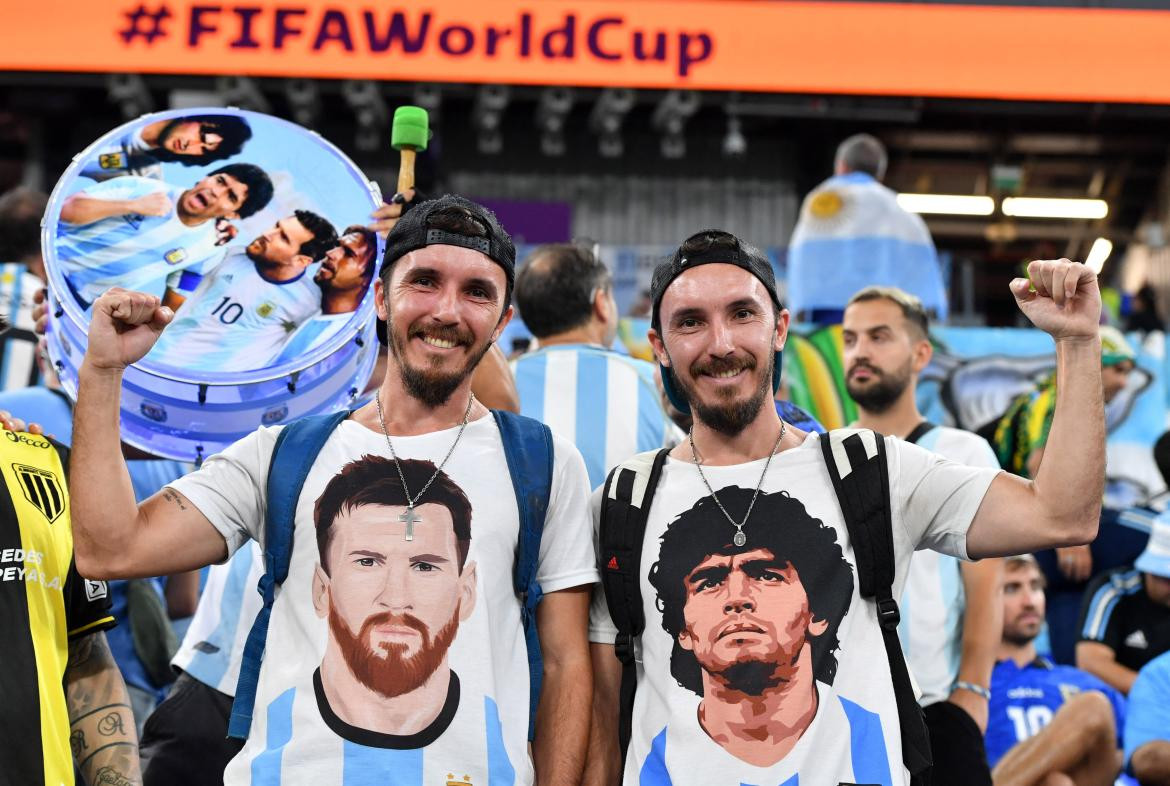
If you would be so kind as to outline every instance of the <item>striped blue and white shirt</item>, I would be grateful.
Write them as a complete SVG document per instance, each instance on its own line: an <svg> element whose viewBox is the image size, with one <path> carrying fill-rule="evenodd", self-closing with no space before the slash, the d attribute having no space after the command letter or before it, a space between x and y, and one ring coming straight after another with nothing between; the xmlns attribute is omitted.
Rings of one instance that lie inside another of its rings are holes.
<svg viewBox="0 0 1170 786"><path fill-rule="evenodd" d="M676 442L682 436L662 407L653 378L654 368L650 363L618 354L595 345L567 344L547 347L522 356L512 363L522 414L545 423L556 434L574 443L584 458L591 487L603 485L607 472L626 458Z"/></svg>
<svg viewBox="0 0 1170 786"><path fill-rule="evenodd" d="M155 362L183 368L227 372L248 371L271 365L290 335L320 308L320 291L305 272L291 281L275 282L264 280L253 261L241 251L224 260L213 273L204 277L195 291L178 310L172 323L165 329L148 357Z"/></svg>
<svg viewBox="0 0 1170 786"><path fill-rule="evenodd" d="M10 326L9 330L0 340L0 390L14 390L37 384L41 377L36 358L37 335L34 331L35 323L32 318L33 296L45 283L29 271L26 265L18 263L0 263L0 314Z"/></svg>
<svg viewBox="0 0 1170 786"><path fill-rule="evenodd" d="M174 207L165 217L126 214L113 216L82 225L70 224L60 220L57 226L57 258L70 285L86 307L113 285L163 297L168 282L177 283L180 272L191 269L205 274L223 258L223 249L216 246L217 235L214 221L208 220L194 226L183 225ZM168 195L173 207L185 189L156 180L134 176L124 176L99 183L79 193L93 199L116 201L134 199L157 193Z"/></svg>
<svg viewBox="0 0 1170 786"><path fill-rule="evenodd" d="M324 344L340 333L353 317L353 311L339 314L327 314L319 313L303 323L287 340L273 364L278 366L305 356L309 351Z"/></svg>
<svg viewBox="0 0 1170 786"><path fill-rule="evenodd" d="M921 691L920 702L924 706L947 699L959 674L962 645L963 622L967 603L959 562L955 557L926 549L913 552L900 604L901 620L898 630L909 668ZM936 426L916 441L920 447L967 466L999 469L999 464L987 440L973 433L953 428Z"/></svg>
<svg viewBox="0 0 1170 786"><path fill-rule="evenodd" d="M226 695L234 696L242 662L244 645L252 625L262 606L262 598L256 590L264 571L264 561L261 549L255 541L250 541L239 549L226 563L211 566L196 610L178 651L172 659L172 665L182 669L201 682Z"/></svg>

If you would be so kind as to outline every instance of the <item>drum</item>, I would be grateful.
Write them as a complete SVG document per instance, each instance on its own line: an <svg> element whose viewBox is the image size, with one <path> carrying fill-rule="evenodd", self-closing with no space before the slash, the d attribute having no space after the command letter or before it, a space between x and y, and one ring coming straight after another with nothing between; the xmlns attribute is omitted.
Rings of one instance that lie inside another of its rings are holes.
<svg viewBox="0 0 1170 786"><path fill-rule="evenodd" d="M379 191L340 150L318 135L286 121L251 111L212 108L175 110L147 115L109 132L75 158L53 191L41 230L51 298L47 339L50 358L66 392L75 398L93 301L112 285L155 294L176 313L149 354L125 371L121 400L121 430L124 442L161 457L198 462L258 428L352 405L365 388L377 358L372 282L382 255L382 239L364 227L381 200Z"/></svg>

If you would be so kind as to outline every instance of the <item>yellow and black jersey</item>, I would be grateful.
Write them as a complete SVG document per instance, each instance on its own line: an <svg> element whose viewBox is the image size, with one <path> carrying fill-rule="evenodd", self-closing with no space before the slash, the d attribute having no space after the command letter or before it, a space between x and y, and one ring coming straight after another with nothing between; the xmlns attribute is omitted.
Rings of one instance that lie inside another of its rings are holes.
<svg viewBox="0 0 1170 786"><path fill-rule="evenodd" d="M0 551L0 736L0 754L5 782L55 785L75 783L70 743L70 725L63 686L70 640L114 626L106 583L81 579L74 566L68 492L66 486L67 449L42 436L0 430Z"/></svg>

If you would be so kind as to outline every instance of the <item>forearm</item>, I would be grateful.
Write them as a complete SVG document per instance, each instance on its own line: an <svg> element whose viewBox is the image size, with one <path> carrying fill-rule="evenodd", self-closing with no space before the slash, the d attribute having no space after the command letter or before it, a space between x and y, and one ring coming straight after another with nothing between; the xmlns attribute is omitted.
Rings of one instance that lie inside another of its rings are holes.
<svg viewBox="0 0 1170 786"><path fill-rule="evenodd" d="M85 225L106 218L133 212L132 200L113 200L97 199L78 194L68 199L62 207L60 217L63 222L75 225Z"/></svg>
<svg viewBox="0 0 1170 786"><path fill-rule="evenodd" d="M136 786L141 783L136 728L125 685L102 633L87 635L71 644L69 662L66 674L66 697L71 726L71 747L76 761L87 783L93 786Z"/></svg>
<svg viewBox="0 0 1170 786"><path fill-rule="evenodd" d="M90 578L120 577L118 561L128 552L135 533L138 517L138 507L130 477L122 452L119 425L119 405L122 375L117 372L94 369L84 362L79 372L79 393L74 412L73 445L70 478L71 505L75 555L79 573Z"/></svg>
<svg viewBox="0 0 1170 786"><path fill-rule="evenodd" d="M581 709L589 705L592 689L592 675L587 656L574 660L550 664L546 662L540 700L538 706L533 751L536 782L539 786L559 786L563 784L580 784L584 768L586 752L589 741L590 715Z"/></svg>
<svg viewBox="0 0 1170 786"><path fill-rule="evenodd" d="M619 728L621 666L617 659L612 645L590 644L594 678L594 688L592 700L592 720L589 737L589 744L583 786L613 786L621 781L621 767L622 753L620 749Z"/></svg>
<svg viewBox="0 0 1170 786"><path fill-rule="evenodd" d="M1053 420L1045 448L1044 459L1033 482L1033 486L1047 521L1060 541L1053 545L1071 545L1090 542L1096 535L1104 489L1105 467L1105 427L1099 338L1056 341L1057 369L1057 394Z"/></svg>
<svg viewBox="0 0 1170 786"><path fill-rule="evenodd" d="M1106 661L1098 659L1094 659L1082 664L1078 658L1078 667L1094 675L1127 696L1137 676L1137 672L1114 661Z"/></svg>
<svg viewBox="0 0 1170 786"><path fill-rule="evenodd" d="M964 613L959 679L989 688L1003 626L1002 573L1002 559L987 559L977 563L966 563L961 566L966 598L966 607Z"/></svg>

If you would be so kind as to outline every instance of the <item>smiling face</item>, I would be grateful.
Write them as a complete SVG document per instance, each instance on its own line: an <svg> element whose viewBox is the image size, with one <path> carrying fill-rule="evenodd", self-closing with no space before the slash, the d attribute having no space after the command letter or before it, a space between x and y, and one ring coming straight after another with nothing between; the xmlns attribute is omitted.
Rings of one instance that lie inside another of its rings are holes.
<svg viewBox="0 0 1170 786"><path fill-rule="evenodd" d="M754 419L772 394L772 375L775 353L783 348L788 326L788 311L781 311L778 318L766 288L754 275L735 265L715 263L699 265L674 279L664 293L659 307L660 331L650 331L650 339L660 363L667 367L699 420L718 431L732 435L738 434Z"/></svg>
<svg viewBox="0 0 1170 786"><path fill-rule="evenodd" d="M202 221L217 218L236 218L248 195L248 187L231 175L224 173L206 176L180 195L177 204L177 209L181 216L190 220Z"/></svg>
<svg viewBox="0 0 1170 786"><path fill-rule="evenodd" d="M678 635L679 645L692 652L703 671L720 679L730 687L754 695L792 678L808 637L821 635L827 629L827 623L813 618L805 589L792 563L778 561L769 549L757 549L734 555L709 555L684 578L686 598L683 610L685 627Z"/></svg>
<svg viewBox="0 0 1170 786"><path fill-rule="evenodd" d="M414 397L431 406L441 406L468 377L511 317L511 306L501 315L507 282L503 269L484 254L458 246L432 245L405 255L376 284L375 301L379 317L387 321L390 349L406 389Z"/></svg>
<svg viewBox="0 0 1170 786"><path fill-rule="evenodd" d="M159 147L179 155L196 156L215 151L223 143L223 138L213 125L188 120L169 125L159 140Z"/></svg>
<svg viewBox="0 0 1170 786"><path fill-rule="evenodd" d="M1034 640L1039 634L1043 625L1046 605L1044 589L1044 578L1035 562L1009 563L1005 569L1003 589L1003 640L1017 646L1023 646Z"/></svg>
<svg viewBox="0 0 1170 786"><path fill-rule="evenodd" d="M369 243L364 233L354 232L342 236L337 246L327 252L313 280L324 289L337 290L364 290L368 282L366 275L367 266L376 249L373 244Z"/></svg>
<svg viewBox="0 0 1170 786"><path fill-rule="evenodd" d="M343 510L334 520L325 565L318 565L314 578L314 605L318 615L329 619L330 647L336 647L358 683L388 698L411 692L425 683L444 663L460 623L472 614L476 602L474 561L460 567L460 558L450 511L442 505L430 503L415 508L423 522L415 524L413 541L405 538L405 524L397 518L406 508L399 506L365 505Z"/></svg>
<svg viewBox="0 0 1170 786"><path fill-rule="evenodd" d="M843 356L846 372L846 386L850 395L863 410L873 413L885 412L898 400L930 358L930 342L911 328L900 307L890 300L876 299L852 303L845 310L842 327Z"/></svg>

